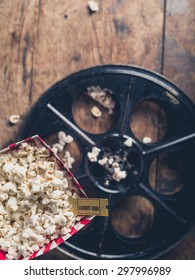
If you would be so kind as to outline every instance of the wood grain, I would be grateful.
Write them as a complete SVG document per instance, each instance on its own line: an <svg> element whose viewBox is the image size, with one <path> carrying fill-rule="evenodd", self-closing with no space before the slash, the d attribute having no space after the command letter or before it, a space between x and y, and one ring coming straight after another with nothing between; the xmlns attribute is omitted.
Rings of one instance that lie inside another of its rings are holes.
<svg viewBox="0 0 195 280"><path fill-rule="evenodd" d="M188 97L195 103L195 96L194 92L195 84L195 1L193 0L178 1L172 0L168 0L166 5L165 26L165 33L163 63L163 74L176 84L180 88L181 88ZM173 250L164 256L162 257L165 259L195 259L194 249L195 243L195 226L183 242ZM158 167L161 169L162 165Z"/></svg>
<svg viewBox="0 0 195 280"><path fill-rule="evenodd" d="M5 132L0 134L0 147L4 146L8 141L13 141L16 136L19 129L19 125L12 127L7 126L7 119L10 114L15 113L19 113L23 118L30 109L33 104L44 91L57 81L70 73L93 65L111 63L126 63L137 64L155 70L159 70L161 61L162 27L163 14L162 11L162 5L163 1L159 0L155 2L151 0L147 1L147 8L144 0L132 0L130 6L128 1L119 1L115 0L103 1L99 1L100 7L100 11L95 14L90 14L87 8L88 1L68 1L58 0L54 1L38 0L34 1L20 0L10 1L12 0L0 0L0 27L3 31L1 37L0 51L1 71L0 76L1 108L0 128Z"/></svg>
<svg viewBox="0 0 195 280"><path fill-rule="evenodd" d="M148 0L146 5L146 0L97 0L100 6L100 11L90 15L87 5L88 1L68 0L33 0L0 0L0 28L1 32L0 51L0 129L0 149L7 144L14 141L26 115L40 96L53 84L72 72L88 67L101 64L116 63L134 64L163 73L180 87L195 102L194 88L195 84L195 32L194 28L195 16L195 0L185 0L181 1L169 0ZM8 125L8 119L10 114L20 114L23 119L15 126ZM191 243L195 244L195 235L191 234L186 244L182 245L187 251ZM175 251L170 258L177 258L182 256L182 251ZM166 3L166 14L163 8ZM157 137L156 130L154 137ZM195 258L191 253L191 257Z"/></svg>
<svg viewBox="0 0 195 280"><path fill-rule="evenodd" d="M195 96L194 92L195 84L195 1L193 0L178 1L172 0L167 1L166 22L166 29L164 47L164 75L166 76L182 89L187 96L195 103Z"/></svg>
<svg viewBox="0 0 195 280"><path fill-rule="evenodd" d="M1 98L0 105L1 103L1 123L0 127L3 132L0 137L0 147L4 146L8 142L14 141L20 126L21 122L16 127L8 126L7 123L8 117L12 114L19 114L23 119L31 107L32 103L33 89L34 57L36 49L37 32L38 10L38 1L13 1L0 1L0 29L5 32L0 33L2 37L0 47L0 52L1 70L0 74L1 80L0 86Z"/></svg>

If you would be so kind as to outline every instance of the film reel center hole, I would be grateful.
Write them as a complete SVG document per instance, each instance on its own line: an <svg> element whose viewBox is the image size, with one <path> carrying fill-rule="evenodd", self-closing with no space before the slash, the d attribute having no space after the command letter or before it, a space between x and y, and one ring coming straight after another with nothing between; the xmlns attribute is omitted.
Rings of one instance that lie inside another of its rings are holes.
<svg viewBox="0 0 195 280"><path fill-rule="evenodd" d="M127 160L129 163L134 165L138 164L140 160L140 156L138 152L135 151L131 151L128 153Z"/></svg>
<svg viewBox="0 0 195 280"><path fill-rule="evenodd" d="M146 100L139 102L133 109L132 113L130 117L130 127L135 136L138 140L143 141L144 137L148 137L151 139L151 143L157 142L157 141L165 136L168 128L168 118L166 113L162 106L157 103L156 101L150 100Z"/></svg>
<svg viewBox="0 0 195 280"><path fill-rule="evenodd" d="M93 163L91 167L91 172L94 177L98 178L103 177L105 173L105 169L102 167L104 166L102 166L97 163Z"/></svg>

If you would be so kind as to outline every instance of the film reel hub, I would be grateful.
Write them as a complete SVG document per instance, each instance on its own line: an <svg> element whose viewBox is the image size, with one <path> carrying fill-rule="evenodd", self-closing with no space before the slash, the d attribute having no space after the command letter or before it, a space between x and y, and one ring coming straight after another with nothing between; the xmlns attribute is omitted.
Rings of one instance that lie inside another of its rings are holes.
<svg viewBox="0 0 195 280"><path fill-rule="evenodd" d="M98 142L96 146L100 149L96 162L91 162L86 153L85 157L86 167L86 172L93 184L104 192L113 193L127 192L130 189L134 188L142 173L143 165L142 152L139 144L126 136L112 135L108 135L103 139ZM125 178L118 178L116 174L123 172ZM133 142L129 146L124 144L126 140L128 139ZM91 147L90 149L87 151L91 151Z"/></svg>

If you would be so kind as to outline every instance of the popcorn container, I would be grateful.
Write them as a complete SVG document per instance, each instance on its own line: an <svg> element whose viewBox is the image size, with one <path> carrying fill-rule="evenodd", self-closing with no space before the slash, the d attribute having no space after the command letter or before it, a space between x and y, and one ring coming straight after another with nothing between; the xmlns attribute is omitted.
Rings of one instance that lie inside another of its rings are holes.
<svg viewBox="0 0 195 280"><path fill-rule="evenodd" d="M6 148L0 151L0 155L5 154L3 153L8 153L13 150L18 148L21 144L26 142L27 143L33 145L37 147L44 147L48 150L49 154L49 157L54 157L56 160L57 165L59 166L59 170L63 171L64 178L66 178L68 182L68 185L72 187L71 188L76 190L80 195L82 197L86 197L86 195L78 181L76 179L60 158L55 154L53 152L49 146L43 141L39 135L35 135L22 141L12 144L11 144ZM59 236L55 239L51 240L45 245L39 248L39 250L33 252L30 256L26 257L21 257L19 258L20 260L25 259L29 260L39 256L50 251L58 246L69 238L76 233L93 219L94 216L83 216L80 220L75 222L74 226L71 227L66 234ZM0 260L5 260L6 258L6 252L2 250L0 250Z"/></svg>

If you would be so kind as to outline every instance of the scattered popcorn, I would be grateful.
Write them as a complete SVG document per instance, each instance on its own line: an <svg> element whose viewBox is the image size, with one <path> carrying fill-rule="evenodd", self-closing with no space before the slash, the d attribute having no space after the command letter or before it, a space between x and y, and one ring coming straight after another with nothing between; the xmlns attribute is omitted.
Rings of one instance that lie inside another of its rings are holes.
<svg viewBox="0 0 195 280"><path fill-rule="evenodd" d="M114 160L114 159L110 157L108 160L108 164L111 165L113 164Z"/></svg>
<svg viewBox="0 0 195 280"><path fill-rule="evenodd" d="M132 147L133 143L133 141L131 137L129 137L125 140L124 145L128 147Z"/></svg>
<svg viewBox="0 0 195 280"><path fill-rule="evenodd" d="M69 151L66 151L64 157L63 156L62 160L69 169L72 169L73 165L73 164L75 161L75 160L71 155Z"/></svg>
<svg viewBox="0 0 195 280"><path fill-rule="evenodd" d="M62 131L60 131L59 133L58 131L58 136L59 142L60 140L62 144L63 143L65 147L65 144L69 144L70 143L74 140L72 136L70 135L66 135L66 133Z"/></svg>
<svg viewBox="0 0 195 280"><path fill-rule="evenodd" d="M101 117L102 114L100 110L97 106L93 106L91 109L91 113L94 117L98 118Z"/></svg>
<svg viewBox="0 0 195 280"><path fill-rule="evenodd" d="M63 151L67 143L68 144L69 144L74 141L74 138L70 135L65 135L67 134L63 131L59 131L58 134L58 143L53 144L51 148L54 153L58 155L58 153ZM72 157L71 153L68 151L66 151L64 157L63 156L62 160L70 170L71 168L72 170L73 164L75 161L74 157Z"/></svg>
<svg viewBox="0 0 195 280"><path fill-rule="evenodd" d="M123 171L119 169L121 168L117 167L115 169L114 167L114 172L112 176L112 177L115 181L120 182L121 180L126 178L127 174L127 173L124 169Z"/></svg>
<svg viewBox="0 0 195 280"><path fill-rule="evenodd" d="M14 125L18 123L20 119L20 115L10 115L9 118L9 122Z"/></svg>
<svg viewBox="0 0 195 280"><path fill-rule="evenodd" d="M70 210L70 205L68 199L69 196L74 196L78 198L79 194L69 186L68 180L64 176L64 171L59 170L55 157L50 156L49 152L45 147L41 148L27 143L22 143L18 148L11 151L0 154L0 250L5 251L7 259L17 259L30 256L34 251L38 251L41 247L47 244L52 240L68 232L78 219ZM59 136L66 143L73 140L61 132Z"/></svg>
<svg viewBox="0 0 195 280"><path fill-rule="evenodd" d="M72 136L68 135L67 134L66 141L67 145L68 144L72 142L74 140Z"/></svg>
<svg viewBox="0 0 195 280"><path fill-rule="evenodd" d="M105 186L109 186L109 180L106 180L104 183Z"/></svg>
<svg viewBox="0 0 195 280"><path fill-rule="evenodd" d="M143 143L146 144L148 144L152 142L152 139L149 137L144 137L143 139Z"/></svg>
<svg viewBox="0 0 195 280"><path fill-rule="evenodd" d="M66 140L66 135L64 131L59 131L58 134L58 139L64 142L65 144Z"/></svg>
<svg viewBox="0 0 195 280"><path fill-rule="evenodd" d="M88 159L92 162L97 162L97 157L98 157L101 150L99 148L95 147L93 147L91 152L89 152L87 153Z"/></svg>
<svg viewBox="0 0 195 280"><path fill-rule="evenodd" d="M118 162L113 162L112 167L115 168L119 167L119 166Z"/></svg>
<svg viewBox="0 0 195 280"><path fill-rule="evenodd" d="M91 12L98 12L99 10L99 4L97 2L93 1L89 1L88 3L88 7Z"/></svg>
<svg viewBox="0 0 195 280"><path fill-rule="evenodd" d="M101 149L97 148L98 147L93 147L91 152L88 152L88 158L90 162L98 162L98 164L104 167L110 175L109 175L111 180L115 180L115 181L119 182L127 177L127 173L125 170L121 170L118 162L114 159L112 155L109 155L108 157L104 155L101 157L100 155ZM104 184L105 186L109 186L109 180L105 180ZM116 156L115 157L116 159Z"/></svg>
<svg viewBox="0 0 195 280"><path fill-rule="evenodd" d="M108 114L113 114L113 110L114 110L116 104L112 97L112 91L111 91L108 89L101 89L98 85L97 87L93 86L88 88L87 89L87 95L89 96L96 101L105 108L108 109Z"/></svg>
<svg viewBox="0 0 195 280"><path fill-rule="evenodd" d="M109 158L105 157L103 158L98 160L98 163L103 166L104 165L107 163L108 159Z"/></svg>

